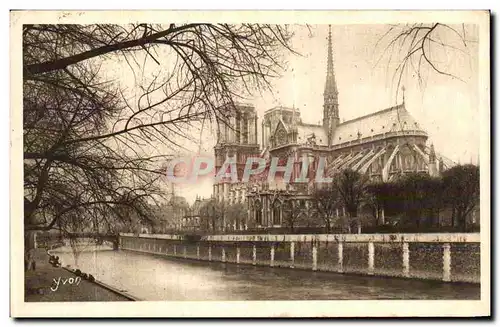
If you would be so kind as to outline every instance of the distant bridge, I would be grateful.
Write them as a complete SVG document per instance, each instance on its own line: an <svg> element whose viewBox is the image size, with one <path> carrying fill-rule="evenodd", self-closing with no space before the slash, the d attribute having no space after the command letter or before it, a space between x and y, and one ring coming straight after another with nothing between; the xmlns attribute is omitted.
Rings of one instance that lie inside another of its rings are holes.
<svg viewBox="0 0 500 327"><path fill-rule="evenodd" d="M97 244L102 244L106 241L112 243L113 245L113 249L117 250L119 246L119 234L104 234L88 232L89 233L70 233L65 236L71 239L72 238L91 238L95 239Z"/></svg>
<svg viewBox="0 0 500 327"><path fill-rule="evenodd" d="M59 235L52 235L47 239L47 237L41 237L40 240L44 239L46 240L72 239L85 239L83 238L91 239L95 239L97 244L101 245L106 241L113 244L113 249L116 250L119 248L119 234L108 233L104 234L92 232L83 232L79 233L67 233Z"/></svg>

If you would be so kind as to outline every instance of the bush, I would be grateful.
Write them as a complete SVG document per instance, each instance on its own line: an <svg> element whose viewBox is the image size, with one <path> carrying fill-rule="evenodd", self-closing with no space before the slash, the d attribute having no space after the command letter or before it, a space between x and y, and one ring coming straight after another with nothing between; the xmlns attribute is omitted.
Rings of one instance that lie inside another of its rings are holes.
<svg viewBox="0 0 500 327"><path fill-rule="evenodd" d="M183 239L188 242L192 243L199 242L201 240L202 236L201 234L187 234L183 236Z"/></svg>

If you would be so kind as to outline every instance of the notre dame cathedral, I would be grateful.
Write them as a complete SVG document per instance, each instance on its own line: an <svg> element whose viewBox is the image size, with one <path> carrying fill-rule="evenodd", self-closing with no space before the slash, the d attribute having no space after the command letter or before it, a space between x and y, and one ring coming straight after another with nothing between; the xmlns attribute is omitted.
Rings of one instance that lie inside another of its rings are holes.
<svg viewBox="0 0 500 327"><path fill-rule="evenodd" d="M428 135L418 124L405 107L404 96L401 104L350 120L341 122L338 98L338 91L333 62L331 29L328 38L328 54L324 94L323 117L321 125L303 123L298 109L279 106L266 111L261 123L261 144L258 143L258 118L254 106L246 104L237 104L228 126L223 126L219 132L215 148L216 170L220 168L227 157L236 158L239 179L240 181L247 158L258 156L267 160L269 166L272 157L295 159L291 183L256 181L248 183L235 183L224 181L214 184L213 195L218 200L230 204L245 203L248 209L246 221L240 223L238 229L280 227L286 225L284 203L294 202L294 210L303 217L297 221L307 224L312 214L311 193L314 187L311 182L292 182L299 176L304 159L314 166L320 157L326 157L325 177L332 176L337 172L346 169L351 169L367 175L371 180L388 181L410 172L426 172L433 176L439 175L442 170L453 164L443 157L436 153L432 145L428 146ZM343 209L339 208L339 215L343 215Z"/></svg>

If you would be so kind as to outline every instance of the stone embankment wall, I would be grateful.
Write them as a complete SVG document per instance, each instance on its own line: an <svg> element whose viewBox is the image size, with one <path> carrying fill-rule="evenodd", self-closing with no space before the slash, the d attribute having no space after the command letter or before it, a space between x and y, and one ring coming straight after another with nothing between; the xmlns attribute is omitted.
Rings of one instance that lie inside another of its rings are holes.
<svg viewBox="0 0 500 327"><path fill-rule="evenodd" d="M439 280L447 282L480 282L480 234L476 233L453 234L449 233L437 234L344 234L296 235L218 235L206 236L197 241L186 239L181 235L143 234L138 235L122 233L120 237L120 249L180 258L238 264L242 264L336 272L358 274Z"/></svg>

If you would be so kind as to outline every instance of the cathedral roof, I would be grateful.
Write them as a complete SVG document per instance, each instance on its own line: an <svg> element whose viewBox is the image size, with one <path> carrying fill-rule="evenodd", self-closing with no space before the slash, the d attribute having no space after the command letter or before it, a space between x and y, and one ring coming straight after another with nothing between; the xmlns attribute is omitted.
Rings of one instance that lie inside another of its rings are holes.
<svg viewBox="0 0 500 327"><path fill-rule="evenodd" d="M358 139L380 135L391 132L406 131L413 131L418 133L422 133L426 135L426 132L422 129L411 115L402 104L394 107L389 108L350 120L344 122L338 125L334 132L333 145L341 144L346 142L353 141Z"/></svg>
<svg viewBox="0 0 500 327"><path fill-rule="evenodd" d="M328 145L328 141L327 134L323 126L322 125L302 124L297 124L297 143L302 144L307 143L309 138L314 135L316 145Z"/></svg>
<svg viewBox="0 0 500 327"><path fill-rule="evenodd" d="M289 132L289 128L287 124L284 122L282 117L280 117L277 125L275 129L275 134L277 130L281 128L279 127L283 127L287 133Z"/></svg>
<svg viewBox="0 0 500 327"><path fill-rule="evenodd" d="M265 113L269 113L277 111L279 112L280 111L287 112L291 112L295 111L296 114L300 115L300 112L298 108L294 108L283 106L279 105L281 106L276 106L272 108L265 111Z"/></svg>

